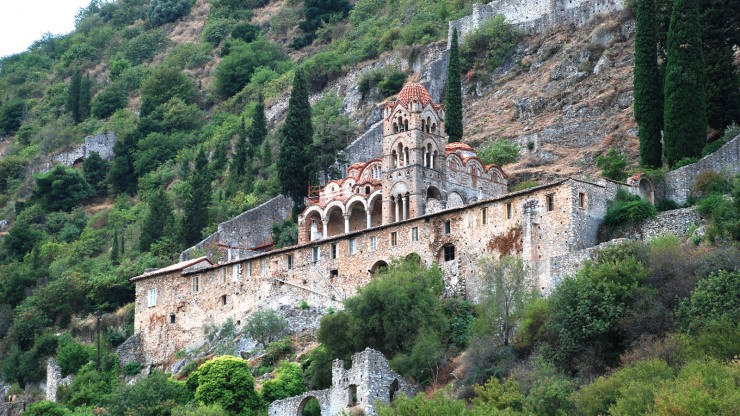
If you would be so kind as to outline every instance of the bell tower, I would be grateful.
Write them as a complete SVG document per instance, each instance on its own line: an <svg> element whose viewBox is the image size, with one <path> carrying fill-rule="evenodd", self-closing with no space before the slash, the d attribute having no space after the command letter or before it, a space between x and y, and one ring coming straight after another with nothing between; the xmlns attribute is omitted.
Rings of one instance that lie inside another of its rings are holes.
<svg viewBox="0 0 740 416"><path fill-rule="evenodd" d="M394 101L388 101L384 105L382 180L383 208L383 224L393 223L424 214L428 195L440 199L445 186L446 170L445 162L445 146L447 142L444 125L444 105L433 102L429 93L420 83L407 83Z"/></svg>

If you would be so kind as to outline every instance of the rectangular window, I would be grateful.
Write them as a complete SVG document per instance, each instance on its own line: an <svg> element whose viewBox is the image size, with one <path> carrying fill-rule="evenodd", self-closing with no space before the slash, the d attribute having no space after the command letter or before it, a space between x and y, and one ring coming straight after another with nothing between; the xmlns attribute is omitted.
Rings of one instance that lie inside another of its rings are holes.
<svg viewBox="0 0 740 416"><path fill-rule="evenodd" d="M288 270L294 269L293 268L293 256L292 254L288 254L287 257L287 266Z"/></svg>
<svg viewBox="0 0 740 416"><path fill-rule="evenodd" d="M554 195L552 194L546 196L546 199L547 211L554 211Z"/></svg>
<svg viewBox="0 0 740 416"><path fill-rule="evenodd" d="M225 274L226 270L225 268L221 268L219 272L219 283L223 284L224 282L225 284Z"/></svg>
<svg viewBox="0 0 740 416"><path fill-rule="evenodd" d="M451 222L452 221L448 220L444 222L444 234L446 235L451 233Z"/></svg>
<svg viewBox="0 0 740 416"><path fill-rule="evenodd" d="M331 250L331 259L337 259L338 255L338 245L337 243L333 243L332 242L330 252Z"/></svg>
<svg viewBox="0 0 740 416"><path fill-rule="evenodd" d="M445 261L450 261L455 260L455 248L453 245L449 245L444 247L444 257Z"/></svg>
<svg viewBox="0 0 740 416"><path fill-rule="evenodd" d="M199 276L194 276L192 279L192 291L194 292L198 292L199 290Z"/></svg>
<svg viewBox="0 0 740 416"><path fill-rule="evenodd" d="M312 262L315 263L319 261L320 257L320 247L317 246L312 248Z"/></svg>
<svg viewBox="0 0 740 416"><path fill-rule="evenodd" d="M240 267L239 264L234 264L232 267L232 282L235 282L239 280L240 271Z"/></svg>
<svg viewBox="0 0 740 416"><path fill-rule="evenodd" d="M351 238L349 241L349 253L351 256L356 254L356 240L355 238Z"/></svg>
<svg viewBox="0 0 740 416"><path fill-rule="evenodd" d="M265 258L261 258L260 261L260 274L262 275L266 275L267 273L267 265L266 260Z"/></svg>
<svg viewBox="0 0 740 416"><path fill-rule="evenodd" d="M221 303L222 305L226 305L227 301L227 297L226 295L222 295L221 298Z"/></svg>
<svg viewBox="0 0 740 416"><path fill-rule="evenodd" d="M481 225L486 225L487 223L487 208L482 208L481 211Z"/></svg>
<svg viewBox="0 0 740 416"><path fill-rule="evenodd" d="M377 237L370 237L370 250L371 252L375 252L377 249Z"/></svg>
<svg viewBox="0 0 740 416"><path fill-rule="evenodd" d="M581 208L585 208L586 206L586 197L585 193L581 193L583 192L579 193L579 207Z"/></svg>
<svg viewBox="0 0 740 416"><path fill-rule="evenodd" d="M238 263L237 265L236 276L235 281L240 279L242 275L243 271L243 268L242 263Z"/></svg>
<svg viewBox="0 0 740 416"><path fill-rule="evenodd" d="M337 276L338 278L338 270L336 269L334 269L330 271L330 278L332 282Z"/></svg>
<svg viewBox="0 0 740 416"><path fill-rule="evenodd" d="M169 322L170 324L174 324L176 320L175 314L173 312L171 315L170 313Z"/></svg>
<svg viewBox="0 0 740 416"><path fill-rule="evenodd" d="M512 219L513 215L513 208L512 203L507 203L506 206L506 215L505 213L506 219Z"/></svg>
<svg viewBox="0 0 740 416"><path fill-rule="evenodd" d="M398 243L397 232L391 232L390 237L391 246L396 246Z"/></svg>
<svg viewBox="0 0 740 416"><path fill-rule="evenodd" d="M247 263L247 277L251 277L252 273L252 263L253 262L249 261Z"/></svg>
<svg viewBox="0 0 740 416"><path fill-rule="evenodd" d="M413 227L411 230L411 238L412 242L417 242L419 241L418 232L418 227Z"/></svg>
<svg viewBox="0 0 740 416"><path fill-rule="evenodd" d="M156 288L150 288L148 294L148 307L151 307L156 306L157 298L157 292Z"/></svg>

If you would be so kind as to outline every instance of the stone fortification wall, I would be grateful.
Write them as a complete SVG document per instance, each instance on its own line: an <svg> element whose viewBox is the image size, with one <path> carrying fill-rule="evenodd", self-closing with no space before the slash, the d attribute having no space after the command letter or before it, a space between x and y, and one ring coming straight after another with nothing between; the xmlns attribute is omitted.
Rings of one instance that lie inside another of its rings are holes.
<svg viewBox="0 0 740 416"><path fill-rule="evenodd" d="M187 260L205 255L215 261L222 260L226 261L249 257L257 253L255 249L272 244L272 224L284 221L290 217L293 206L292 200L286 196L280 195L219 225L217 231L194 246L183 251L180 256L181 261Z"/></svg>
<svg viewBox="0 0 740 416"><path fill-rule="evenodd" d="M550 280L549 287L554 288L558 284L566 277L575 274L583 265L586 260L594 260L598 252L604 248L626 241L628 239L615 239L600 244L596 246L587 248L570 253L551 257L545 266L548 267Z"/></svg>
<svg viewBox="0 0 740 416"><path fill-rule="evenodd" d="M687 235L690 228L695 226L698 227L705 225L708 221L704 217L693 208L685 208L661 212L655 217L636 225L628 225L619 227L611 231L610 237L615 238L625 238L639 240L648 240L662 234L673 234L679 236L683 236Z"/></svg>
<svg viewBox="0 0 740 416"><path fill-rule="evenodd" d="M91 152L97 152L103 159L108 160L114 156L113 148L116 141L116 135L112 130L105 133L101 133L85 137L84 142L73 149L59 154L55 156L49 161L41 165L36 169L34 169L35 173L42 173L51 169L54 165L59 164L67 166L71 166L78 162L90 156Z"/></svg>
<svg viewBox="0 0 740 416"><path fill-rule="evenodd" d="M322 416L330 416L342 414L349 411L352 415L356 411L361 411L366 415L375 415L377 402L389 403L400 394L411 396L416 393L417 389L409 384L398 374L391 370L386 359L383 354L367 347L364 351L353 354L351 368L344 370L344 363L340 360L334 360L332 371L332 386L328 389L308 392L301 395L273 402L270 406L268 412L269 416L279 416L301 414L303 407L311 398L316 398L319 402Z"/></svg>
<svg viewBox="0 0 740 416"><path fill-rule="evenodd" d="M665 198L670 199L679 204L684 204L688 198L699 174L706 172L722 172L734 175L740 174L740 134L719 149L695 163L676 169L667 173L664 188Z"/></svg>
<svg viewBox="0 0 740 416"><path fill-rule="evenodd" d="M164 367L177 350L199 347L204 341L203 326L209 324L220 325L230 316L239 327L256 310L298 304L305 299L311 306L341 308L343 300L369 282L380 267L414 253L426 264L438 263L444 273L447 292L460 294L472 300L477 299L480 283L477 268L482 256L519 255L537 272L539 264L551 256L565 254L578 249L583 244L596 241L596 231L587 226L573 227L574 217L585 224L604 216L604 201L598 196L604 192L601 186L570 179L444 211L310 242L302 245L257 254L251 258L218 265L206 270L182 274L177 272L136 280L135 329L141 336L143 350L148 362ZM535 274L540 290L547 290L549 277ZM156 290L156 305L149 306L147 301L150 288ZM454 248L454 259L445 258L445 246ZM583 192L586 208L579 208L578 196ZM547 199L552 197L552 209L548 209Z"/></svg>

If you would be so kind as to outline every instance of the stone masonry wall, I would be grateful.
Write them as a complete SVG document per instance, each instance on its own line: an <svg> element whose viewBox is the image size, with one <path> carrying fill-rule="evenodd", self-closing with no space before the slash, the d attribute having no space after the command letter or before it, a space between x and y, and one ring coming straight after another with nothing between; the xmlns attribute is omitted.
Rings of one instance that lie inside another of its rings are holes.
<svg viewBox="0 0 740 416"><path fill-rule="evenodd" d="M705 218L693 208L685 208L661 212L655 217L636 225L630 225L622 226L612 231L610 236L613 238L625 238L639 240L649 240L661 234L672 234L680 236L684 236L688 234L688 230L693 226L699 227L707 224L707 219Z"/></svg>
<svg viewBox="0 0 740 416"><path fill-rule="evenodd" d="M194 246L183 251L180 256L181 261L206 255L213 260L223 260L227 261L249 257L257 253L256 249L272 243L272 224L284 221L290 217L293 206L292 200L286 196L280 195L219 225L217 231Z"/></svg>
<svg viewBox="0 0 740 416"><path fill-rule="evenodd" d="M447 293L458 293L473 300L479 295L478 263L483 256L519 255L532 266L540 290L548 290L549 278L539 273L540 265L549 257L568 253L584 246L596 245L597 233L591 225L604 215L604 202L599 196L604 190L600 185L569 179L465 206L311 242L302 245L260 253L249 259L218 265L204 271L181 274L177 272L136 281L135 332L141 334L142 348L148 362L161 366L167 365L175 351L200 346L204 342L203 326L207 324L219 325L230 316L239 327L256 310L298 304L303 299L313 306L341 308L343 299L353 294L370 280L379 266L414 253L426 264L438 263L444 271ZM157 289L157 304L151 307L146 304L149 288ZM455 260L445 261L444 250L445 246L454 246ZM578 196L582 192L587 204L585 209L578 208ZM547 199L551 195L553 202L552 212L547 209ZM507 219L507 204L511 204L512 217ZM487 213L487 224L481 223L484 208ZM444 225L449 220L450 232L444 233ZM586 225L574 227L574 218ZM354 255L349 252L350 242L356 249Z"/></svg>
<svg viewBox="0 0 740 416"><path fill-rule="evenodd" d="M112 130L105 133L101 133L85 137L84 142L73 149L59 154L55 156L49 161L43 164L36 169L36 173L42 173L51 169L54 165L59 164L67 166L71 166L79 161L89 157L92 152L98 152L102 159L109 160L114 156L113 150L116 140L116 135Z"/></svg>
<svg viewBox="0 0 740 416"><path fill-rule="evenodd" d="M695 163L671 171L666 174L664 195L666 199L670 199L679 204L684 204L688 198L699 174L712 171L718 173L723 172L734 175L740 174L740 135L738 135L719 149Z"/></svg>

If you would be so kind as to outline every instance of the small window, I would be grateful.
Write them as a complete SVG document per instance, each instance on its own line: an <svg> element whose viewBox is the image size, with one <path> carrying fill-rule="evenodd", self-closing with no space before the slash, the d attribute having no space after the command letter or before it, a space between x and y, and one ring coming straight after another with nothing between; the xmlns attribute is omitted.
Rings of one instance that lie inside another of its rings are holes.
<svg viewBox="0 0 740 416"><path fill-rule="evenodd" d="M585 208L586 206L586 197L585 193L581 193L583 192L579 193L579 207L581 208Z"/></svg>
<svg viewBox="0 0 740 416"><path fill-rule="evenodd" d="M319 261L320 257L320 247L317 246L312 248L312 259L313 263L315 263Z"/></svg>
<svg viewBox="0 0 740 416"><path fill-rule="evenodd" d="M372 189L368 186L366 186L365 189L365 194L369 195L371 190Z"/></svg>
<svg viewBox="0 0 740 416"><path fill-rule="evenodd" d="M338 257L338 244L336 243L332 243L330 247L331 247L331 259L337 259Z"/></svg>
<svg viewBox="0 0 740 416"><path fill-rule="evenodd" d="M552 194L546 196L546 199L547 211L554 211L554 195Z"/></svg>
<svg viewBox="0 0 740 416"><path fill-rule="evenodd" d="M451 222L452 221L448 220L444 222L444 234L446 235L451 233Z"/></svg>
<svg viewBox="0 0 740 416"><path fill-rule="evenodd" d="M224 282L225 284L225 274L226 270L225 268L221 268L221 269L219 272L219 283L223 284Z"/></svg>
<svg viewBox="0 0 740 416"><path fill-rule="evenodd" d="M247 277L251 277L252 273L252 263L253 262L249 261L247 263L247 274L246 272Z"/></svg>
<svg viewBox="0 0 740 416"><path fill-rule="evenodd" d="M292 270L293 268L293 256L292 254L288 254L287 257L287 266L288 270Z"/></svg>
<svg viewBox="0 0 740 416"><path fill-rule="evenodd" d="M355 238L351 238L349 241L349 254L351 255L355 255L356 251L356 240Z"/></svg>
<svg viewBox="0 0 740 416"><path fill-rule="evenodd" d="M174 313L171 313L169 317L169 322L170 324L174 324L176 320L176 317Z"/></svg>
<svg viewBox="0 0 740 416"><path fill-rule="evenodd" d="M150 288L148 294L148 307L152 307L156 306L157 298L157 292L156 288Z"/></svg>
<svg viewBox="0 0 740 416"><path fill-rule="evenodd" d="M220 299L222 305L226 305L227 301L227 297L226 295L222 295Z"/></svg>
<svg viewBox="0 0 740 416"><path fill-rule="evenodd" d="M390 237L391 246L396 246L398 243L397 232L391 232Z"/></svg>
<svg viewBox="0 0 740 416"><path fill-rule="evenodd" d="M338 278L338 270L336 269L334 269L330 271L330 280L333 281L337 276Z"/></svg>
<svg viewBox="0 0 740 416"><path fill-rule="evenodd" d="M194 292L198 292L199 290L199 276L194 276L192 279L192 291Z"/></svg>
<svg viewBox="0 0 740 416"><path fill-rule="evenodd" d="M267 273L267 267L266 260L265 258L261 258L260 261L260 274L262 275L266 275Z"/></svg>
<svg viewBox="0 0 740 416"><path fill-rule="evenodd" d="M482 208L481 211L481 225L486 225L487 223L487 208Z"/></svg>
<svg viewBox="0 0 740 416"><path fill-rule="evenodd" d="M419 239L418 234L418 227L413 227L411 230L411 238L412 242L418 242Z"/></svg>
<svg viewBox="0 0 740 416"><path fill-rule="evenodd" d="M513 215L513 210L512 203L507 203L506 206L506 215L505 213L506 219L512 219Z"/></svg>
<svg viewBox="0 0 740 416"><path fill-rule="evenodd" d="M455 260L455 249L454 245L449 245L444 247L444 260L447 261L451 261Z"/></svg>
<svg viewBox="0 0 740 416"><path fill-rule="evenodd" d="M371 252L375 252L377 249L377 237L370 237L370 250Z"/></svg>
<svg viewBox="0 0 740 416"><path fill-rule="evenodd" d="M357 386L355 385L350 385L348 388L348 407L352 407L357 405Z"/></svg>
<svg viewBox="0 0 740 416"><path fill-rule="evenodd" d="M240 272L240 265L238 264L234 264L232 267L232 281L235 282L239 280Z"/></svg>

